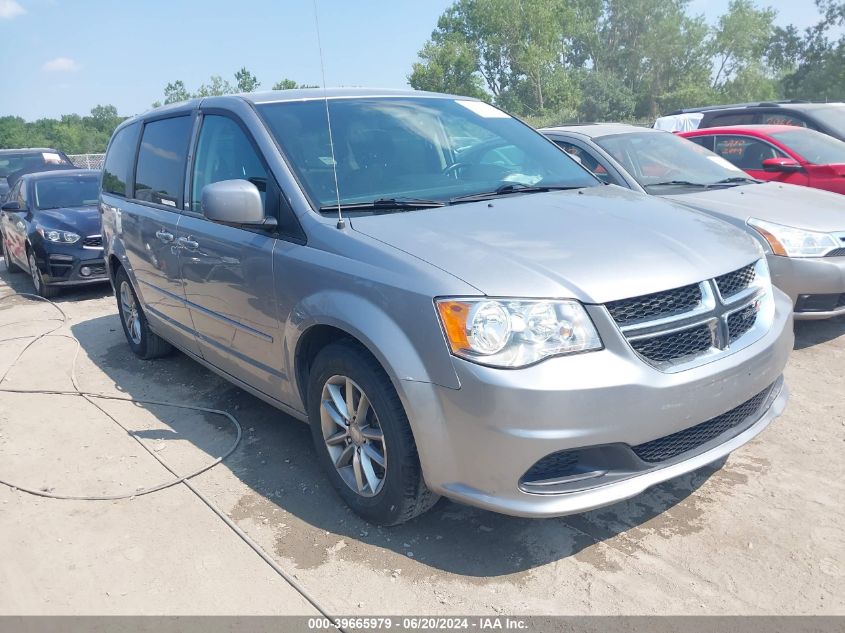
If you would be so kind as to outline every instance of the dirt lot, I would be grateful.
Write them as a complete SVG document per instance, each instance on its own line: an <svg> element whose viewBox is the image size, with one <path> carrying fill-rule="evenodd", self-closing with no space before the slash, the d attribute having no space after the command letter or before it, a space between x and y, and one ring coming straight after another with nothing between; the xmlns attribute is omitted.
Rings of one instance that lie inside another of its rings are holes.
<svg viewBox="0 0 845 633"><path fill-rule="evenodd" d="M180 354L150 363L136 360L125 343L112 298L104 288L67 293L59 299L71 322L64 329L82 342L77 375L84 390L225 409L239 418L245 438L231 458L192 481L196 487L226 513L332 614L363 614L845 614L845 320L798 324L796 349L786 372L793 397L785 414L752 443L732 455L724 468L705 470L658 487L633 500L584 514L551 520L515 520L442 500L431 513L401 527L384 529L363 523L343 507L315 466L307 428L220 379ZM0 614L313 614L312 607L184 485L122 501L67 501L36 497L0 484ZM68 396L1 394L0 399L0 479L36 489L79 495L130 493L173 477L109 418L86 401ZM129 427L179 473L196 469L231 444L234 434L225 417L113 402L101 406ZM69 339L45 338L36 343L10 372L5 387L69 389L74 346ZM0 304L0 339L42 333L51 310L43 306ZM27 340L21 338L0 343L0 376ZM1 273L0 293L29 290L26 276Z"/></svg>

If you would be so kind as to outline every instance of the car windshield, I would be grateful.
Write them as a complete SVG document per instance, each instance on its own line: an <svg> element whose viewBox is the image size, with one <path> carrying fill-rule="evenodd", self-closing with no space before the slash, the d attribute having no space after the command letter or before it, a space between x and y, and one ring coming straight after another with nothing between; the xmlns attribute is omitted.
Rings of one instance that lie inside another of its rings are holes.
<svg viewBox="0 0 845 633"><path fill-rule="evenodd" d="M295 174L316 206L324 209L337 204L338 194L342 205L379 201L384 209L387 201L448 203L458 198L499 191L490 195L504 195L547 188L576 188L598 186L600 182L565 153L532 129L501 111L482 102L458 99L415 97L315 99L258 105L258 110L282 148ZM332 168L333 160L327 121L327 104L329 109L335 162L337 170L337 192Z"/></svg>
<svg viewBox="0 0 845 633"><path fill-rule="evenodd" d="M53 177L36 180L34 184L34 196L36 209L48 209L72 207L88 206L97 204L98 199L99 179L95 176L68 176L64 177Z"/></svg>
<svg viewBox="0 0 845 633"><path fill-rule="evenodd" d="M692 142L668 132L636 132L611 135L593 139L597 144L614 157L647 192L652 193L664 192L666 186L689 187L706 186L750 178L747 174L719 156Z"/></svg>
<svg viewBox="0 0 845 633"><path fill-rule="evenodd" d="M5 178L14 172L22 170L26 172L43 171L53 166L66 166L71 164L59 154L55 152L46 151L42 152L30 152L12 153L4 153L0 154L0 178Z"/></svg>
<svg viewBox="0 0 845 633"><path fill-rule="evenodd" d="M845 164L845 143L828 135L812 130L798 128L772 133L771 137L780 142L812 164Z"/></svg>
<svg viewBox="0 0 845 633"><path fill-rule="evenodd" d="M841 137L845 137L845 104L832 104L825 107L813 108L810 112L814 118L818 120L832 131Z"/></svg>

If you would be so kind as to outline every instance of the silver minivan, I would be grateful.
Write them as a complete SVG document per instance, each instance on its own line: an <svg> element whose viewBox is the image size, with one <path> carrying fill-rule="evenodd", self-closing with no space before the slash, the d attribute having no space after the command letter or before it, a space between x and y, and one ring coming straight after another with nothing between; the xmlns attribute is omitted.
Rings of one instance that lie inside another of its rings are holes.
<svg viewBox="0 0 845 633"><path fill-rule="evenodd" d="M346 89L277 92L208 98L160 108L125 122L115 131L106 155L100 203L107 262L128 344L139 357L150 359L177 349L279 409L310 424L318 458L341 497L361 516L384 526L405 521L429 508L440 495L507 514L540 517L579 512L634 496L653 485L720 459L755 436L782 412L788 396L781 375L793 343L791 303L771 282L763 249L749 236L725 223L673 203L607 186L544 137L500 110L475 99L418 92Z"/></svg>

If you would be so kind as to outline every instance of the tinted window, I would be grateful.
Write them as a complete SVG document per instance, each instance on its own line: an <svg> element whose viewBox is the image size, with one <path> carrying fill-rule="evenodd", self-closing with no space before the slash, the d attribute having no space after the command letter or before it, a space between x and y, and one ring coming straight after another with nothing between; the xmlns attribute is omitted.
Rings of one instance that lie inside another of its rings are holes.
<svg viewBox="0 0 845 633"><path fill-rule="evenodd" d="M256 185L266 206L266 196L268 181L268 174L248 137L234 120L224 116L206 115L203 120L194 164L191 209L196 212L201 212L201 190L207 185L219 181L239 179L247 180Z"/></svg>
<svg viewBox="0 0 845 633"><path fill-rule="evenodd" d="M609 182L614 183L617 181L611 177L607 170L592 154L573 144L565 141L557 140L556 143L570 155L574 157L585 167L594 173L598 178L604 182Z"/></svg>
<svg viewBox="0 0 845 633"><path fill-rule="evenodd" d="M832 104L829 106L821 108L816 108L812 110L812 116L830 129L830 131L841 137L845 135L845 105L841 104Z"/></svg>
<svg viewBox="0 0 845 633"><path fill-rule="evenodd" d="M811 130L794 129L782 132L771 133L771 137L778 141L812 164L845 164L845 142L825 134Z"/></svg>
<svg viewBox="0 0 845 633"><path fill-rule="evenodd" d="M49 209L88 206L97 204L98 194L98 177L90 175L84 176L74 176L47 178L36 180L33 187L34 193L34 206L39 209Z"/></svg>
<svg viewBox="0 0 845 633"><path fill-rule="evenodd" d="M697 136L695 137L685 137L689 140L704 148L713 151L713 136Z"/></svg>
<svg viewBox="0 0 845 633"><path fill-rule="evenodd" d="M506 114L484 103L458 99L409 97L393 98L372 98L330 99L334 157L341 203L368 202L382 198L412 197L439 200L491 191L508 184L586 187L599 185L595 178L539 134ZM284 151L295 173L309 195L318 205L328 207L336 203L332 151L329 140L325 100L309 100L259 105L258 109Z"/></svg>
<svg viewBox="0 0 845 633"><path fill-rule="evenodd" d="M763 160L772 158L785 157L784 154L766 142L749 137L721 135L715 138L715 153L724 158L742 170L763 170Z"/></svg>
<svg viewBox="0 0 845 633"><path fill-rule="evenodd" d="M760 123L764 124L781 125L788 125L802 127L808 127L807 122L801 118L789 114L781 113L762 113Z"/></svg>
<svg viewBox="0 0 845 633"><path fill-rule="evenodd" d="M728 114L714 115L712 119L708 122L708 127L752 124L754 121L754 113L738 113L736 114Z"/></svg>
<svg viewBox="0 0 845 633"><path fill-rule="evenodd" d="M129 196L128 185L130 179L137 143L138 133L140 128L140 124L133 124L118 131L110 143L105 160L103 171L102 186L103 191L124 197Z"/></svg>
<svg viewBox="0 0 845 633"><path fill-rule="evenodd" d="M150 122L145 125L139 152L135 183L135 198L171 207L179 207L187 153L192 127L192 120L189 115Z"/></svg>

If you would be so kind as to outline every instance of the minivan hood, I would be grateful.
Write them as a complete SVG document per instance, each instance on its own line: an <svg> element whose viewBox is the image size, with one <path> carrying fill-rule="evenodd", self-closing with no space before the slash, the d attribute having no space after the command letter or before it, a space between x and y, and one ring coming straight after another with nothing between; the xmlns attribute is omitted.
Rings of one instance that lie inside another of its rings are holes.
<svg viewBox="0 0 845 633"><path fill-rule="evenodd" d="M745 221L752 217L784 225L816 231L829 232L845 231L845 196L839 194L801 186L769 182L760 184L753 184L661 196L702 211L727 215Z"/></svg>
<svg viewBox="0 0 845 633"><path fill-rule="evenodd" d="M402 213L352 218L352 228L449 272L489 296L516 297L576 298L587 303L600 303L681 286L735 270L762 256L762 251L750 237L726 223L669 202L610 185L573 191L506 196L494 200Z"/></svg>

